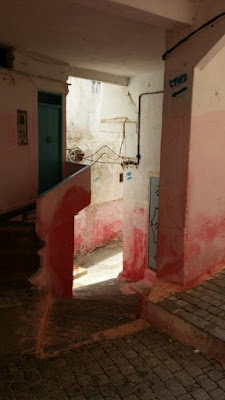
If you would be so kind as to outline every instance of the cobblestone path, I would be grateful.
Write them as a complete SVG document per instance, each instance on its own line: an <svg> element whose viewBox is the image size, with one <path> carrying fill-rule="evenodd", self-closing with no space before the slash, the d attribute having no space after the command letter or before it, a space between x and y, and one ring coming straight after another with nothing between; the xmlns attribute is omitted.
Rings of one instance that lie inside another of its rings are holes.
<svg viewBox="0 0 225 400"><path fill-rule="evenodd" d="M141 399L146 400L189 400L193 399L198 400L225 400L225 367L213 359L208 359L193 349L183 345L164 334L158 332L152 328L148 328L133 335L97 343L81 348L63 353L51 359L42 360L29 356L6 362L1 361L0 372L0 400L29 400L33 399L40 400L50 399L59 400L99 400L103 399L112 400L122 399L131 400Z"/></svg>

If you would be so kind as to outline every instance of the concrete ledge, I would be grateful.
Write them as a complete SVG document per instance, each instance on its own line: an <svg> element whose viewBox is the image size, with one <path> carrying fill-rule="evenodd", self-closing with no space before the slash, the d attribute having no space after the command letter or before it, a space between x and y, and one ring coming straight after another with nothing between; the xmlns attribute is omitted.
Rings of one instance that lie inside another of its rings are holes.
<svg viewBox="0 0 225 400"><path fill-rule="evenodd" d="M149 323L147 321L140 319L135 320L135 321L112 328L103 331L97 332L91 335L84 337L80 340L75 339L69 343L67 342L59 344L54 346L50 346L43 349L43 354L40 355L44 358L53 357L59 354L67 351L80 348L94 343L99 342L106 340L109 340L122 337L128 335L132 335L149 327Z"/></svg>
<svg viewBox="0 0 225 400"><path fill-rule="evenodd" d="M186 321L178 316L167 311L162 308L157 304L149 301L143 305L142 313L142 317L155 327L166 332L173 337L187 345L199 350L203 353L209 357L212 357L223 363L225 362L225 342L221 338L203 330L202 330L191 323Z"/></svg>

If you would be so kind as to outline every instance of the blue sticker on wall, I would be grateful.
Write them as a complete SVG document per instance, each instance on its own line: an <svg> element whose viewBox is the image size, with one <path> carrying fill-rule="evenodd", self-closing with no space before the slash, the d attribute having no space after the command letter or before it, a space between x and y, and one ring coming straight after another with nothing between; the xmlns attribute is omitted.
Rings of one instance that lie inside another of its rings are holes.
<svg viewBox="0 0 225 400"><path fill-rule="evenodd" d="M132 178L132 172L130 171L128 172L126 172L126 178L127 180L131 180Z"/></svg>

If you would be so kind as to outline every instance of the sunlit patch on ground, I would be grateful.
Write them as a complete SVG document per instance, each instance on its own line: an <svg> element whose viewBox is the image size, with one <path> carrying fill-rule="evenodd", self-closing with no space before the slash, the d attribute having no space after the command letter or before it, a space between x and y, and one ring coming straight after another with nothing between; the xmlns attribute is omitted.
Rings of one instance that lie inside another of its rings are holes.
<svg viewBox="0 0 225 400"><path fill-rule="evenodd" d="M97 250L83 257L75 258L75 265L79 266L87 270L86 274L80 277L76 278L73 282L73 289L79 288L97 283L106 281L117 278L119 274L122 270L122 261L123 257L122 250L122 242L114 242L103 248Z"/></svg>

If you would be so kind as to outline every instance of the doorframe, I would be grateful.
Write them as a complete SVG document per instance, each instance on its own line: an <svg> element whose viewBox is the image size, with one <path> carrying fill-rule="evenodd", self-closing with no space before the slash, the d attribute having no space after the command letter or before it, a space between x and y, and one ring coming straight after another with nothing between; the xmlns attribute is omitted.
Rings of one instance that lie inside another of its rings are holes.
<svg viewBox="0 0 225 400"><path fill-rule="evenodd" d="M151 205L151 178L158 178L159 180L159 185L160 183L160 170L159 172L151 171L149 174L149 208L148 227L148 244L147 249L148 247L147 260L147 269L149 269L155 271L157 270L157 259L158 245L158 241L157 239L156 252L156 264L154 267L151 265L150 264L150 234L151 224L150 226L151 215L150 211ZM157 238L158 236L158 228L157 230ZM157 220L157 225L158 223L158 218ZM158 207L159 209L159 204Z"/></svg>
<svg viewBox="0 0 225 400"><path fill-rule="evenodd" d="M63 125L63 94L61 93L45 91L46 90L38 90L37 97L37 128L38 136L37 134L38 144L38 195L40 194L39 189L39 125L38 121L39 111L39 104L41 104L44 106L48 106L50 105L60 110L59 121L60 136L59 137L59 147L60 149L59 154L60 174L60 180L62 180L63 174L63 144L64 146L63 137L63 132L64 134ZM46 103L39 101L39 94L48 95L55 97L60 97L60 104Z"/></svg>

